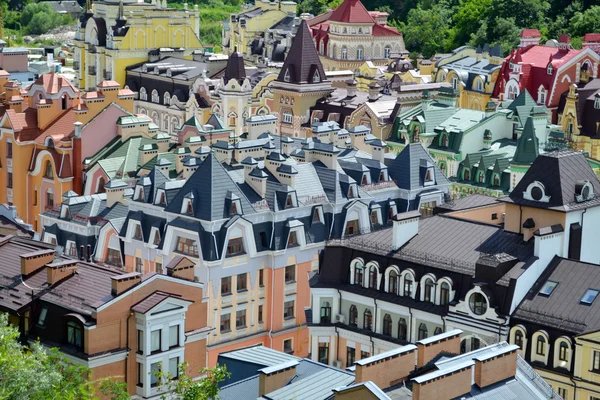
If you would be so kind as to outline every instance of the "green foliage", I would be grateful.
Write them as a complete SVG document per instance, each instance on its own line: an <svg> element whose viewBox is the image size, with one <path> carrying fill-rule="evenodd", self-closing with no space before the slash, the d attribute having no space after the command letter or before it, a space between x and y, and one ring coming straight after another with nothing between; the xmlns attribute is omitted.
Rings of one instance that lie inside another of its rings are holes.
<svg viewBox="0 0 600 400"><path fill-rule="evenodd" d="M71 18L67 15L62 15L56 12L48 3L42 2L38 3L29 3L26 5L21 13L20 22L26 32L32 34L43 34L59 26L69 24L72 22Z"/></svg>
<svg viewBox="0 0 600 400"><path fill-rule="evenodd" d="M209 400L218 399L218 394L220 390L219 384L232 375L227 371L226 367L217 365L214 369L205 368L199 372L205 376L196 381L186 375L187 363L185 362L179 365L179 376L175 381L169 372L163 372L161 365L155 375L158 379L159 385L165 392L161 399L165 400L171 398L173 392L176 394L178 399L185 400Z"/></svg>
<svg viewBox="0 0 600 400"><path fill-rule="evenodd" d="M9 400L36 400L57 399L74 400L94 398L96 390L94 383L88 380L91 371L86 367L74 365L67 361L55 348L47 352L40 343L33 343L31 347L25 347L19 343L19 333L17 329L9 325L7 314L0 314L0 399ZM115 400L122 400L127 399L123 384L101 381L98 386L111 390L103 393Z"/></svg>

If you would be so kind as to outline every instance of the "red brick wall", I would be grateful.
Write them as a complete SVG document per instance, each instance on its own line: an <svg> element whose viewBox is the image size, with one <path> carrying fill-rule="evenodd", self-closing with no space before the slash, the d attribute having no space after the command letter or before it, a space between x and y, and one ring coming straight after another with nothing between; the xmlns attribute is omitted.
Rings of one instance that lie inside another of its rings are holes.
<svg viewBox="0 0 600 400"><path fill-rule="evenodd" d="M471 377L472 373L471 367L467 368L421 384L414 382L412 390L412 400L449 400L471 392Z"/></svg>
<svg viewBox="0 0 600 400"><path fill-rule="evenodd" d="M386 388L403 381L407 378L410 372L415 369L416 350L411 351L392 358L386 359L365 365L356 365L356 369L355 374L357 383L372 381L381 388Z"/></svg>
<svg viewBox="0 0 600 400"><path fill-rule="evenodd" d="M460 354L460 336L456 334L456 336L441 340L442 341L435 342L428 345L417 343L418 351L417 367L421 367L426 364L442 352L454 354Z"/></svg>
<svg viewBox="0 0 600 400"><path fill-rule="evenodd" d="M483 362L475 360L475 383L481 388L485 387L515 376L516 372L517 355L516 350L514 351Z"/></svg>

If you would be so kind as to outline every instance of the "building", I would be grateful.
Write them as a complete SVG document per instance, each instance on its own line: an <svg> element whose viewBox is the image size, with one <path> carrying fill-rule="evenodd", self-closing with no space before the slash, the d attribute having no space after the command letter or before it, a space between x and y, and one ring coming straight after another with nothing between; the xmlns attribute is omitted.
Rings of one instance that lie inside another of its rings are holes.
<svg viewBox="0 0 600 400"><path fill-rule="evenodd" d="M122 87L126 83L126 67L148 61L151 51L167 47L174 49L185 48L184 57L191 57L192 51L202 49L199 39L199 13L197 7L192 10L167 8L166 1L154 0L150 3L140 2L127 2L111 0L104 2L95 2L87 7L86 11L80 18L74 42L74 67L77 72L76 83L79 88L89 90L95 87L104 79L117 81Z"/></svg>
<svg viewBox="0 0 600 400"><path fill-rule="evenodd" d="M206 364L206 338L210 330L206 326L207 307L203 300L204 285L194 280L191 268L173 268L170 275L128 273L98 265L85 260L74 259L59 255L53 247L40 242L8 236L0 239L0 254L3 285L10 287L11 296L5 295L0 303L0 309L9 314L9 322L18 327L24 340L31 342L39 340L42 345L58 349L70 362L91 368L91 380L112 377L125 381L129 394L140 399L150 398L160 394L154 374L161 367L177 377L179 364L188 362L187 375L193 378L199 377L200 371Z"/></svg>
<svg viewBox="0 0 600 400"><path fill-rule="evenodd" d="M563 94L558 109L558 124L566 134L568 143L575 149L588 153L591 158L596 159L600 159L600 138L598 130L598 122L600 122L600 79L592 79L589 82L577 85L574 84L570 86L568 91Z"/></svg>
<svg viewBox="0 0 600 400"><path fill-rule="evenodd" d="M222 42L224 54L230 54L237 52L241 53L245 59L252 61L256 64L268 60L283 62L290 47L292 38L295 32L294 28L298 21L296 17L296 3L292 1L266 0L256 0L253 5L244 6L242 12L231 15L229 19L224 22L223 27Z"/></svg>
<svg viewBox="0 0 600 400"><path fill-rule="evenodd" d="M466 354L458 355L458 331L452 331L419 342L415 345L402 346L355 362L353 366L344 371L315 361L277 352L259 346L245 348L222 354L219 358L221 364L234 371L234 375L222 387L218 397L224 400L231 400L246 397L281 400L292 398L349 400L353 399L408 400L471 398L480 399L497 398L550 399L557 398L557 394L517 355L516 346L502 342Z"/></svg>
<svg viewBox="0 0 600 400"><path fill-rule="evenodd" d="M503 60L500 45L491 46L487 45L475 48L464 46L457 49L451 54L437 60L434 65L433 80L437 82L445 82L450 83L457 94L457 106L463 108L484 111L490 101L499 75Z"/></svg>
<svg viewBox="0 0 600 400"><path fill-rule="evenodd" d="M46 1L57 13L62 14L66 14L70 16L74 20L80 16L84 10L77 1L73 0L60 0L56 1Z"/></svg>
<svg viewBox="0 0 600 400"><path fill-rule="evenodd" d="M113 81L102 81L96 90L82 93L63 76L52 73L41 76L26 91L18 81L9 81L7 76L0 79L0 84L5 88L0 124L2 128L0 162L7 170L0 175L0 202L14 204L17 208L17 214L27 223L33 225L35 231L41 230L39 215L57 204L59 196L71 190L82 193L84 169L83 161L94 154L107 143L114 139L115 123L119 116L133 110L134 93L127 89L120 89L119 84Z"/></svg>
<svg viewBox="0 0 600 400"><path fill-rule="evenodd" d="M24 223L24 222L17 214L17 210L15 206L10 206L6 204L0 204L0 236L6 236L10 235L31 238L35 237L35 233L32 225Z"/></svg>
<svg viewBox="0 0 600 400"><path fill-rule="evenodd" d="M344 0L336 9L317 16L308 21L315 43L323 65L326 70L345 70L358 71L364 61L371 61L375 65L387 65L390 57L394 54L398 55L407 53L402 35L397 29L387 25L388 14L384 12L368 11L359 0Z"/></svg>
<svg viewBox="0 0 600 400"><path fill-rule="evenodd" d="M594 377L599 373L597 364L600 359L600 349L597 344L599 326L596 311L599 307L596 298L600 284L600 266L567 258L555 257L525 299L519 306L511 320L510 342L519 346L518 353L532 365L536 370L565 400L595 398L600 391L599 385Z"/></svg>
<svg viewBox="0 0 600 400"><path fill-rule="evenodd" d="M313 360L322 344L329 348L327 363L345 366L354 360L383 351L453 329L460 329L463 333L460 340L461 352L508 339L515 311L539 278L544 277L554 256L579 259L583 262L600 262L593 239L597 233L598 201L595 190L600 183L581 152L555 152L540 155L510 195L500 200L505 206L503 218L499 207L494 218L490 207L485 213L465 219L460 215L439 215L419 220L419 213L412 212L396 214L393 227L345 240L328 241L318 272L311 279L311 308L308 314ZM503 226L495 222L502 217L504 222ZM489 211L492 223L486 223ZM472 207L474 212L480 206L476 203Z"/></svg>
<svg viewBox="0 0 600 400"><path fill-rule="evenodd" d="M589 79L598 77L598 64L600 60L600 56L588 47L581 50L573 49L570 44L570 39L568 35L561 35L557 42L549 41L544 45L540 45L541 34L536 30L524 30L521 34L521 45L504 59L493 93L493 97L508 100L516 98L523 90L527 89L537 104L546 106L551 114L553 122L557 121L557 110L562 94L569 90L570 85L588 81Z"/></svg>

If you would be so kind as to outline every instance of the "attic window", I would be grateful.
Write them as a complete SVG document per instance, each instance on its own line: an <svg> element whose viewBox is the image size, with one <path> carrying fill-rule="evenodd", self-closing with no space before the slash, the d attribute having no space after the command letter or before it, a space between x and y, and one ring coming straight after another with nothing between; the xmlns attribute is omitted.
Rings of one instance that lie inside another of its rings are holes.
<svg viewBox="0 0 600 400"><path fill-rule="evenodd" d="M313 83L319 83L321 80L320 75L318 71L318 69L313 76L313 80L312 78Z"/></svg>
<svg viewBox="0 0 600 400"><path fill-rule="evenodd" d="M188 200L187 204L186 213L190 215L194 214L193 213L193 208L191 200Z"/></svg>
<svg viewBox="0 0 600 400"><path fill-rule="evenodd" d="M432 169L431 167L427 169L425 176L425 183L428 183L433 182L433 167Z"/></svg>
<svg viewBox="0 0 600 400"><path fill-rule="evenodd" d="M320 223L324 221L322 221L322 217L321 215L322 209L319 207L314 210L313 219L312 218L312 223Z"/></svg>
<svg viewBox="0 0 600 400"><path fill-rule="evenodd" d="M244 249L243 240L240 236L239 238L234 238L229 240L227 247L226 257L230 257L228 256L233 256L245 253Z"/></svg>
<svg viewBox="0 0 600 400"><path fill-rule="evenodd" d="M551 63L549 63L547 67L547 73L548 75L552 75L553 73L553 67Z"/></svg>
<svg viewBox="0 0 600 400"><path fill-rule="evenodd" d="M291 231L289 235L287 246L289 249L289 247L293 247L298 245L297 234L295 231Z"/></svg>
<svg viewBox="0 0 600 400"><path fill-rule="evenodd" d="M355 185L350 185L348 193L348 198L353 198L355 197L354 186Z"/></svg>
<svg viewBox="0 0 600 400"><path fill-rule="evenodd" d="M240 210L239 203L239 199L238 201L237 199L232 201L230 209L230 216L233 216L241 213L238 211Z"/></svg>
<svg viewBox="0 0 600 400"><path fill-rule="evenodd" d="M166 197L164 192L162 192L160 193L159 204L162 205L166 205Z"/></svg>
<svg viewBox="0 0 600 400"><path fill-rule="evenodd" d="M600 97L596 97L594 103L594 108L596 109L600 109Z"/></svg>
<svg viewBox="0 0 600 400"><path fill-rule="evenodd" d="M592 289L588 289L582 298L580 302L581 303L587 305L591 305L596 298L600 292L598 290Z"/></svg>
<svg viewBox="0 0 600 400"><path fill-rule="evenodd" d="M141 226L138 224L135 225L134 235L134 239L138 240L142 240L142 233Z"/></svg>
<svg viewBox="0 0 600 400"><path fill-rule="evenodd" d="M291 78L289 70L290 69L286 70L284 77L284 81L286 82L290 82L291 80Z"/></svg>
<svg viewBox="0 0 600 400"><path fill-rule="evenodd" d="M367 185L368 183L367 176L365 175L363 175L361 184L363 185Z"/></svg>
<svg viewBox="0 0 600 400"><path fill-rule="evenodd" d="M558 282L551 281L547 281L543 286L539 292L540 295L546 296L550 296L553 291L558 284Z"/></svg>
<svg viewBox="0 0 600 400"><path fill-rule="evenodd" d="M139 201L143 201L144 197L144 191L143 187L140 187L140 188L138 192L137 200Z"/></svg>
<svg viewBox="0 0 600 400"><path fill-rule="evenodd" d="M157 229L154 236L153 244L157 246L159 245L161 240L160 233Z"/></svg>
<svg viewBox="0 0 600 400"><path fill-rule="evenodd" d="M293 201L292 195L291 194L287 196L286 204L286 208L290 208L294 206Z"/></svg>

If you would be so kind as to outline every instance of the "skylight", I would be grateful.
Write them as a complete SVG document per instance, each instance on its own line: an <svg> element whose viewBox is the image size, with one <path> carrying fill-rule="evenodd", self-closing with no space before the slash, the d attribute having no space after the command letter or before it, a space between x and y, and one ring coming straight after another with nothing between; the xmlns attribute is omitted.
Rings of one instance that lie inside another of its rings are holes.
<svg viewBox="0 0 600 400"><path fill-rule="evenodd" d="M548 281L543 285L543 286L539 292L540 295L549 296L550 296L553 291L558 284L558 282Z"/></svg>
<svg viewBox="0 0 600 400"><path fill-rule="evenodd" d="M586 305L592 304L600 292L598 290L592 289L588 289L582 298L581 301L582 304L588 304Z"/></svg>

